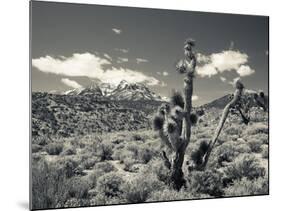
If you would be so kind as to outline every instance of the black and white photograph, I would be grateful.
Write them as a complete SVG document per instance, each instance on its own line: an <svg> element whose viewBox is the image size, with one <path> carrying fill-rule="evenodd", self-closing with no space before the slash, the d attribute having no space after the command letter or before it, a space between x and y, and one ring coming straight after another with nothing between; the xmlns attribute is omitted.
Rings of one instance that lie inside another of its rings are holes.
<svg viewBox="0 0 281 211"><path fill-rule="evenodd" d="M200 12L183 10L161 9L36 1L30 1L30 180L30 206L31 210L129 204L268 195L269 189L269 16Z"/></svg>

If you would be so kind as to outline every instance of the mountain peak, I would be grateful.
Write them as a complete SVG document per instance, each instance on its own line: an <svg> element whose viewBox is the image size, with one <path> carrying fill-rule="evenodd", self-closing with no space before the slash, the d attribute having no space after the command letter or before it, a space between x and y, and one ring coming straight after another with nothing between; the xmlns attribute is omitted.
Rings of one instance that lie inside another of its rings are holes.
<svg viewBox="0 0 281 211"><path fill-rule="evenodd" d="M141 83L130 83L125 80L120 81L120 82L117 87L115 85L108 83L93 83L87 87L75 89L64 92L64 94L69 95L94 95L100 97L108 97L113 100L124 100L131 101L146 100L159 101L163 101L163 99L152 91L145 85Z"/></svg>

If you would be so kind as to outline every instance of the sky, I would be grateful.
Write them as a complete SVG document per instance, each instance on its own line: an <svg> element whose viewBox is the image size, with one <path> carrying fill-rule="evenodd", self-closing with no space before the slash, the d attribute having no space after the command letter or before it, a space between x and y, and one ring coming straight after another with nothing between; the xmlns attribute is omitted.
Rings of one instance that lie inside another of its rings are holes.
<svg viewBox="0 0 281 211"><path fill-rule="evenodd" d="M104 6L98 5L75 4L33 1L31 5L31 69L32 91L64 91L75 88L84 87L96 82L110 83L116 85L122 80L126 80L131 83L144 83L152 90L162 96L169 97L173 90L182 90L183 84L183 75L179 75L175 70L175 65L177 61L184 58L183 49L184 41L188 38L193 38L196 42L195 50L198 62L194 82L193 105L201 105L233 91L233 82L239 78L244 84L247 89L268 91L268 60L269 54L268 47L268 17L197 12L170 10Z"/></svg>

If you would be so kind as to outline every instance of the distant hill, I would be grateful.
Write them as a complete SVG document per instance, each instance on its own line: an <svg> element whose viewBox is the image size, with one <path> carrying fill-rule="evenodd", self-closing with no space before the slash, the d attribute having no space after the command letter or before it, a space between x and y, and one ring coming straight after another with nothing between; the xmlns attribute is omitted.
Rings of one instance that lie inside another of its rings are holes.
<svg viewBox="0 0 281 211"><path fill-rule="evenodd" d="M124 130L137 130L143 128L151 128L149 120L151 116L162 102L150 100L140 100L136 101L120 100L111 100L99 94L92 95L90 89L86 89L78 93L73 93L66 95L62 95L36 92L32 93L32 135L35 136L49 135L51 136L56 135L65 137L75 135L82 135L99 132L106 132Z"/></svg>
<svg viewBox="0 0 281 211"><path fill-rule="evenodd" d="M203 109L216 108L223 109L227 104L230 100L231 93L221 97L199 107L205 108ZM252 107L256 107L257 105L257 104L254 99L254 95L257 94L258 94L258 92L253 90L244 90L243 96L246 97L250 100L250 104ZM266 102L268 103L268 96L265 95Z"/></svg>

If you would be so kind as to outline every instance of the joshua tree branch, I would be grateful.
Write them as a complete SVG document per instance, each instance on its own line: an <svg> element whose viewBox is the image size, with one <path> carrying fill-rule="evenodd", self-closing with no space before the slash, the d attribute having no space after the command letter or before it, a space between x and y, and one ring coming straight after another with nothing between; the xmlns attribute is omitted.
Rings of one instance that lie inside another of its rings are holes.
<svg viewBox="0 0 281 211"><path fill-rule="evenodd" d="M218 126L213 137L213 138L209 144L207 151L204 156L203 159L202 165L199 168L199 169L204 170L208 162L211 152L215 145L220 134L224 124L226 120L229 113L230 108L233 108L239 100L241 97L244 86L243 85L240 81L237 81L236 84L236 88L233 99L226 105L223 111L223 113Z"/></svg>

